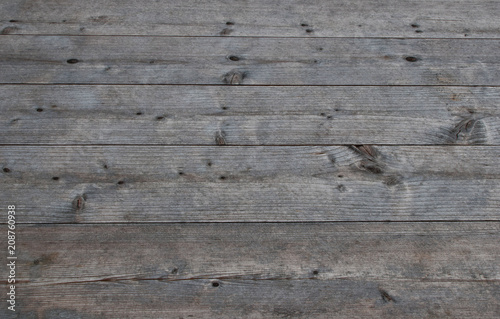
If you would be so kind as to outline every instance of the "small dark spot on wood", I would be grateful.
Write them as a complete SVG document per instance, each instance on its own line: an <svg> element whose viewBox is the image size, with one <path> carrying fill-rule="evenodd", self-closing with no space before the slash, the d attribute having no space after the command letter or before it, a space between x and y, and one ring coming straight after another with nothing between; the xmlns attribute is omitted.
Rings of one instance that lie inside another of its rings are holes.
<svg viewBox="0 0 500 319"><path fill-rule="evenodd" d="M345 175L340 175L342 174L338 175L339 178L343 178L344 176Z"/></svg>
<svg viewBox="0 0 500 319"><path fill-rule="evenodd" d="M17 123L19 119L13 119L13 121L12 119L10 123L13 124Z"/></svg>
<svg viewBox="0 0 500 319"><path fill-rule="evenodd" d="M234 25L234 22L230 21L228 21L227 20L226 25Z"/></svg>
<svg viewBox="0 0 500 319"><path fill-rule="evenodd" d="M34 265L39 265L40 264L40 260L39 259L35 259L33 262Z"/></svg>
<svg viewBox="0 0 500 319"><path fill-rule="evenodd" d="M411 24L411 27L416 28L420 27L419 26L418 24Z"/></svg>
<svg viewBox="0 0 500 319"><path fill-rule="evenodd" d="M321 116L326 116L326 114L324 113L320 113Z"/></svg>
<svg viewBox="0 0 500 319"><path fill-rule="evenodd" d="M180 171L179 170L178 175L182 175L180 176L184 175L184 172Z"/></svg>
<svg viewBox="0 0 500 319"><path fill-rule="evenodd" d="M38 112L42 112L45 110L42 108L37 108L36 111Z"/></svg>
<svg viewBox="0 0 500 319"><path fill-rule="evenodd" d="M155 62L155 60L150 60L149 62L150 64L154 64Z"/></svg>
<svg viewBox="0 0 500 319"><path fill-rule="evenodd" d="M57 181L59 180L59 177L52 177L52 180Z"/></svg>
<svg viewBox="0 0 500 319"><path fill-rule="evenodd" d="M314 270L313 273L313 275L318 275L319 273L319 271L318 270Z"/></svg>
<svg viewBox="0 0 500 319"><path fill-rule="evenodd" d="M221 180L225 180L226 178L226 176L220 176L219 179Z"/></svg>
<svg viewBox="0 0 500 319"><path fill-rule="evenodd" d="M409 62L414 62L418 61L418 58L412 56L409 56L405 57L405 60Z"/></svg>
<svg viewBox="0 0 500 319"><path fill-rule="evenodd" d="M421 30L415 30L415 33L423 33L423 31Z"/></svg>
<svg viewBox="0 0 500 319"><path fill-rule="evenodd" d="M85 27L79 27L81 28L78 30L83 31L85 30Z"/></svg>
<svg viewBox="0 0 500 319"><path fill-rule="evenodd" d="M171 274L177 274L178 272L178 268L173 268L171 272Z"/></svg>
<svg viewBox="0 0 500 319"><path fill-rule="evenodd" d="M212 285L212 287L219 287L220 286L219 282L213 282Z"/></svg>
<svg viewBox="0 0 500 319"><path fill-rule="evenodd" d="M228 28L224 28L220 33L220 35L224 36L225 35L230 35L228 34L232 33L233 30Z"/></svg>
<svg viewBox="0 0 500 319"><path fill-rule="evenodd" d="M469 36L467 35L469 34L464 34L465 37Z"/></svg>
<svg viewBox="0 0 500 319"><path fill-rule="evenodd" d="M104 169L108 169L108 165L106 164L104 164L103 167Z"/></svg>
<svg viewBox="0 0 500 319"><path fill-rule="evenodd" d="M215 139L216 145L226 145L225 132L223 131L217 131L215 135Z"/></svg>
<svg viewBox="0 0 500 319"><path fill-rule="evenodd" d="M306 29L306 31L305 29L306 33L311 33L315 31L312 29Z"/></svg>
<svg viewBox="0 0 500 319"><path fill-rule="evenodd" d="M330 115L329 114L326 118L330 120L330 119L334 118Z"/></svg>
<svg viewBox="0 0 500 319"><path fill-rule="evenodd" d="M207 164L207 166L211 167L212 166L212 162L210 161L208 161Z"/></svg>
<svg viewBox="0 0 500 319"><path fill-rule="evenodd" d="M156 119L159 120L163 120L164 118L164 116L157 116Z"/></svg>
<svg viewBox="0 0 500 319"><path fill-rule="evenodd" d="M57 108L57 105L51 105L51 108Z"/></svg>
<svg viewBox="0 0 500 319"><path fill-rule="evenodd" d="M10 23L16 23L20 21L17 20L9 20Z"/></svg>
<svg viewBox="0 0 500 319"><path fill-rule="evenodd" d="M379 291L383 301L387 303L390 302L395 302L397 301L393 298L395 297L390 296L389 293L384 290L380 289L379 290Z"/></svg>
<svg viewBox="0 0 500 319"><path fill-rule="evenodd" d="M314 63L318 63L318 60L314 59L313 62Z"/></svg>
<svg viewBox="0 0 500 319"><path fill-rule="evenodd" d="M64 23L68 21L65 19L62 20L63 24Z"/></svg>
<svg viewBox="0 0 500 319"><path fill-rule="evenodd" d="M10 168L5 167L3 168L3 172L8 173L12 171L9 169Z"/></svg>
<svg viewBox="0 0 500 319"><path fill-rule="evenodd" d="M346 187L342 184L339 184L337 187L340 192L344 192L346 191Z"/></svg>
<svg viewBox="0 0 500 319"><path fill-rule="evenodd" d="M231 71L223 75L223 79L222 77L224 83L233 85L237 85L241 84L246 75L245 73L237 70L231 70Z"/></svg>
<svg viewBox="0 0 500 319"><path fill-rule="evenodd" d="M77 59L72 58L74 59L68 59L67 62L69 64L75 64L79 62L79 60Z"/></svg>
<svg viewBox="0 0 500 319"><path fill-rule="evenodd" d="M229 108L227 106L223 106L222 108L221 106L222 110L226 110Z"/></svg>
<svg viewBox="0 0 500 319"><path fill-rule="evenodd" d="M320 47L316 49L319 51L323 51L323 49L324 48Z"/></svg>
<svg viewBox="0 0 500 319"><path fill-rule="evenodd" d="M335 108L334 111L336 112L341 111L337 108Z"/></svg>
<svg viewBox="0 0 500 319"><path fill-rule="evenodd" d="M121 180L116 183L119 185L123 185L125 182L122 180Z"/></svg>
<svg viewBox="0 0 500 319"><path fill-rule="evenodd" d="M112 69L112 67L108 66L107 67L106 66L104 70L107 71L108 71Z"/></svg>
<svg viewBox="0 0 500 319"><path fill-rule="evenodd" d="M232 61L238 61L241 59L238 57L233 55L229 55L231 56L228 56L228 59Z"/></svg>
<svg viewBox="0 0 500 319"><path fill-rule="evenodd" d="M308 27L309 25L305 23L302 23L301 26L304 27Z"/></svg>
<svg viewBox="0 0 500 319"><path fill-rule="evenodd" d="M143 114L142 112L138 112L135 114L139 116Z"/></svg>

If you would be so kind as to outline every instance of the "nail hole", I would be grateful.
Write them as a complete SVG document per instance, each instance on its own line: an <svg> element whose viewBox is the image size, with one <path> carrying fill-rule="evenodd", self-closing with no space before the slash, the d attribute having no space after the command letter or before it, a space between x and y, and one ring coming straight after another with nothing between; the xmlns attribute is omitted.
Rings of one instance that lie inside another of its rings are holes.
<svg viewBox="0 0 500 319"><path fill-rule="evenodd" d="M323 113L320 113L320 116L325 116L327 114Z"/></svg>
<svg viewBox="0 0 500 319"><path fill-rule="evenodd" d="M119 185L123 185L124 183L124 181L120 180L120 182L119 180L117 184Z"/></svg>
<svg viewBox="0 0 500 319"><path fill-rule="evenodd" d="M142 115L144 113L140 112L137 112L136 115Z"/></svg>
<svg viewBox="0 0 500 319"><path fill-rule="evenodd" d="M105 163L103 166L104 169L108 169L108 167Z"/></svg>
<svg viewBox="0 0 500 319"><path fill-rule="evenodd" d="M304 27L308 27L309 25L305 23L302 23L301 26Z"/></svg>
<svg viewBox="0 0 500 319"><path fill-rule="evenodd" d="M37 108L36 111L39 112L43 112L43 108Z"/></svg>
<svg viewBox="0 0 500 319"><path fill-rule="evenodd" d="M223 105L222 110L227 110L229 108L225 106L224 107Z"/></svg>
<svg viewBox="0 0 500 319"><path fill-rule="evenodd" d="M211 167L212 166L212 162L209 161L207 164L207 166Z"/></svg>
<svg viewBox="0 0 500 319"><path fill-rule="evenodd" d="M420 27L419 26L418 24L411 24L411 27L416 28Z"/></svg>
<svg viewBox="0 0 500 319"><path fill-rule="evenodd" d="M217 282L213 282L212 285L214 287L218 287L221 285Z"/></svg>
<svg viewBox="0 0 500 319"><path fill-rule="evenodd" d="M150 64L154 64L155 62L155 60L150 60L149 62Z"/></svg>
<svg viewBox="0 0 500 319"><path fill-rule="evenodd" d="M421 30L417 30L414 32L418 33L422 33L424 31Z"/></svg>
<svg viewBox="0 0 500 319"><path fill-rule="evenodd" d="M338 112L340 110L337 108L335 108L334 111Z"/></svg>
<svg viewBox="0 0 500 319"><path fill-rule="evenodd" d="M3 172L8 173L11 171L10 169L5 167L4 169L3 167Z"/></svg>
<svg viewBox="0 0 500 319"><path fill-rule="evenodd" d="M308 33L311 33L315 30L311 29L306 29L305 31Z"/></svg>
<svg viewBox="0 0 500 319"><path fill-rule="evenodd" d="M227 178L224 176L220 176L219 178L220 180L224 180Z"/></svg>
<svg viewBox="0 0 500 319"><path fill-rule="evenodd" d="M64 23L68 21L65 19L61 21Z"/></svg>
<svg viewBox="0 0 500 319"><path fill-rule="evenodd" d="M239 57L232 55L228 57L230 59L228 60L234 61L238 61L241 59Z"/></svg>
<svg viewBox="0 0 500 319"><path fill-rule="evenodd" d="M155 119L160 120L164 119L164 117L163 116L159 116Z"/></svg>
<svg viewBox="0 0 500 319"><path fill-rule="evenodd" d="M234 25L234 22L229 21L225 23L227 24L225 25Z"/></svg>
<svg viewBox="0 0 500 319"><path fill-rule="evenodd" d="M35 265L39 265L40 261L41 260L37 259L33 261L34 266Z"/></svg>
<svg viewBox="0 0 500 319"><path fill-rule="evenodd" d="M341 175L338 175L339 178L343 178L345 176Z"/></svg>
<svg viewBox="0 0 500 319"><path fill-rule="evenodd" d="M79 60L77 59L69 59L68 58L67 63L71 64L75 64L79 62Z"/></svg>
<svg viewBox="0 0 500 319"><path fill-rule="evenodd" d="M51 105L51 108L57 108L57 105Z"/></svg>
<svg viewBox="0 0 500 319"><path fill-rule="evenodd" d="M178 272L178 268L173 268L171 272L171 274L177 274Z"/></svg>
<svg viewBox="0 0 500 319"><path fill-rule="evenodd" d="M184 175L184 172L181 171L177 173L180 175Z"/></svg>
<svg viewBox="0 0 500 319"><path fill-rule="evenodd" d="M414 62L418 61L418 58L411 56L409 56L404 59L409 62Z"/></svg>
<svg viewBox="0 0 500 319"><path fill-rule="evenodd" d="M324 48L320 47L316 50L321 51L323 51L323 49Z"/></svg>
<svg viewBox="0 0 500 319"><path fill-rule="evenodd" d="M59 177L52 177L52 180L56 181L59 180Z"/></svg>
<svg viewBox="0 0 500 319"><path fill-rule="evenodd" d="M330 115L326 117L328 118L326 119L332 119L332 116Z"/></svg>
<svg viewBox="0 0 500 319"><path fill-rule="evenodd" d="M18 20L9 20L10 23L14 23L18 22Z"/></svg>
<svg viewBox="0 0 500 319"><path fill-rule="evenodd" d="M314 275L318 275L319 273L319 271L318 270L314 270L313 273Z"/></svg>

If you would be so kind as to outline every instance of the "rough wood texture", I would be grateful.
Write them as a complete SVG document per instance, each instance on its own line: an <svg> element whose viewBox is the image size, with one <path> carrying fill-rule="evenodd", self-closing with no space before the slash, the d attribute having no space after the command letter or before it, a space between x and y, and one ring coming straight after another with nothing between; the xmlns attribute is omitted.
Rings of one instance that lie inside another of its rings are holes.
<svg viewBox="0 0 500 319"><path fill-rule="evenodd" d="M435 147L359 146L313 147L143 147L135 146L63 147L5 146L0 149L0 163L9 170L0 174L3 181L0 197L2 201L15 203L23 213L23 222L162 222L297 221L466 220L498 220L500 195L498 158L500 151L499 147L461 146Z"/></svg>
<svg viewBox="0 0 500 319"><path fill-rule="evenodd" d="M20 301L19 316L23 318L145 318L176 318L193 316L197 318L297 318L361 318L384 317L408 318L457 317L465 316L487 318L495 318L498 308L500 270L498 242L490 240L500 232L500 223L338 223L302 224L212 224L71 226L67 225L23 225L19 232L20 240L18 261Z"/></svg>
<svg viewBox="0 0 500 319"><path fill-rule="evenodd" d="M206 37L166 37L58 36L6 36L0 36L0 83L157 84L297 85L500 85L500 57L497 53L500 46L500 40L474 39L366 39L340 38L228 38Z"/></svg>
<svg viewBox="0 0 500 319"><path fill-rule="evenodd" d="M5 144L151 144L244 145L359 144L411 144L415 145L450 144L473 144L500 145L500 88L492 87L308 87L153 86L106 85L102 86L72 85L49 86L45 85L0 85L0 141Z"/></svg>
<svg viewBox="0 0 500 319"><path fill-rule="evenodd" d="M79 2L66 0L62 1L26 1L4 0L0 4L0 28L2 34L66 34L89 35L148 35L201 36L263 36L313 37L317 36L342 37L415 37L498 38L500 26L498 15L500 4L496 1L480 0L426 1L392 0L381 1L357 0L319 1L315 0L303 1L260 0L254 1L208 1L190 0L162 1L128 0L116 1L98 0Z"/></svg>

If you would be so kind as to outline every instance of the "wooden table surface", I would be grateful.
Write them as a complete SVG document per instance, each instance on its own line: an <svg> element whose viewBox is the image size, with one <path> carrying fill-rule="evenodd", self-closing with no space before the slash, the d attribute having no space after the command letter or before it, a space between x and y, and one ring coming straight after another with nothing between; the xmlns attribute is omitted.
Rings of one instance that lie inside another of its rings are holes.
<svg viewBox="0 0 500 319"><path fill-rule="evenodd" d="M328 0L172 0L166 1L112 0L3 0L0 4L0 195L2 233L0 279L3 288L0 318L82 318L208 318L500 318L500 1L483 0L410 1ZM8 309L9 290L8 205L15 205L15 312Z"/></svg>

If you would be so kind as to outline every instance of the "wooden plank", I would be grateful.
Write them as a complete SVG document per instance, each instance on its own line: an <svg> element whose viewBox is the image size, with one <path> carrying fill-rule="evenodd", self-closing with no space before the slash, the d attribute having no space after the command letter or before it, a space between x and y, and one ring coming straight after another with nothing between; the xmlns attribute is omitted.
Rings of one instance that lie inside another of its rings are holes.
<svg viewBox="0 0 500 319"><path fill-rule="evenodd" d="M283 85L500 85L500 57L497 53L500 46L500 39L378 39L330 38L249 38L199 37L75 36L6 36L0 37L0 83L154 84Z"/></svg>
<svg viewBox="0 0 500 319"><path fill-rule="evenodd" d="M330 223L292 224L219 224L133 225L23 225L18 227L19 242L17 266L18 314L23 317L108 318L173 318L193 316L197 318L284 318L353 318L382 317L411 318L436 317L471 317L494 318L498 312L497 300L500 294L499 239L500 223ZM6 267L1 267L0 271L6 279Z"/></svg>
<svg viewBox="0 0 500 319"><path fill-rule="evenodd" d="M24 1L5 0L0 3L1 34L70 34L93 35L124 35L226 36L349 37L451 37L461 38L474 37L478 38L491 37L498 38L500 25L497 14L500 10L498 1L477 0L429 1L390 0L382 1L359 0L354 2L346 0L328 1L309 0L303 1L256 0L251 2L182 0L159 2L127 0L117 1L98 0L79 2L65 0L51 1Z"/></svg>
<svg viewBox="0 0 500 319"><path fill-rule="evenodd" d="M322 221L499 220L500 189L498 160L500 148L474 146L422 147L366 146L256 147L170 147L132 146L56 147L4 146L0 148L0 160L3 167L0 201L17 205L23 217L21 222L34 223L68 222L75 223L128 222L161 222Z"/></svg>
<svg viewBox="0 0 500 319"><path fill-rule="evenodd" d="M6 144L182 144L213 145L223 143L228 145L379 144L471 144L500 145L500 87L343 87L308 87L148 86L110 85L99 86L73 85L50 86L44 85L0 85L0 142Z"/></svg>

